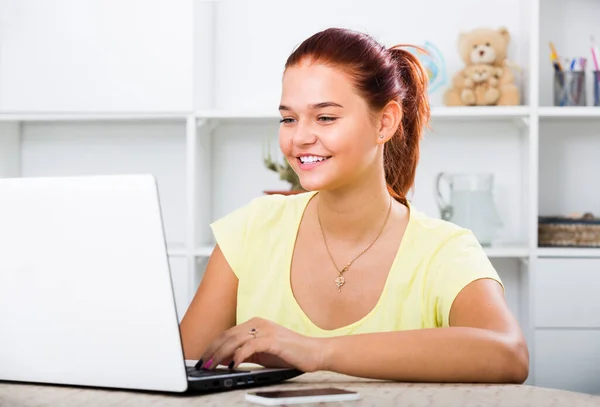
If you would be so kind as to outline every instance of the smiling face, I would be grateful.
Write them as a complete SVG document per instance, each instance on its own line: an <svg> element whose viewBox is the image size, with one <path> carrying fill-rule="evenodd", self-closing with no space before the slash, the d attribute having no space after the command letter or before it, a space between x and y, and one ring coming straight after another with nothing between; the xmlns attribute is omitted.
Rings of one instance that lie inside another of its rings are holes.
<svg viewBox="0 0 600 407"><path fill-rule="evenodd" d="M303 62L287 69L283 78L280 112L282 121L279 133L280 149L299 176L302 187L309 191L340 188L358 180L375 176L380 160L382 144L376 123L371 116L365 100L359 96L348 76L342 71L322 64Z"/></svg>

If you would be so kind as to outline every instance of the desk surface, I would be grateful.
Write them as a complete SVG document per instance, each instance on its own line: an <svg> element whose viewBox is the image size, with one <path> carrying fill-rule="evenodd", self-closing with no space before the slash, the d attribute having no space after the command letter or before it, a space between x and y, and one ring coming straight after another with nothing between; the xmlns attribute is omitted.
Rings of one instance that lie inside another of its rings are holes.
<svg viewBox="0 0 600 407"><path fill-rule="evenodd" d="M400 407L404 406L419 407L441 406L448 407L529 406L542 407L575 407L600 406L600 396L595 396L559 390L528 386L508 385L428 384L395 383L367 380L323 372L302 375L279 385L268 387L273 389L333 386L358 391L363 396L361 400L342 403L332 403L332 405L345 405L358 407L369 406L385 407L389 406ZM46 406L98 406L103 405L120 406L259 406L244 400L245 391L241 390L215 394L182 396L144 393L125 391L24 384L0 383L0 406L21 407Z"/></svg>

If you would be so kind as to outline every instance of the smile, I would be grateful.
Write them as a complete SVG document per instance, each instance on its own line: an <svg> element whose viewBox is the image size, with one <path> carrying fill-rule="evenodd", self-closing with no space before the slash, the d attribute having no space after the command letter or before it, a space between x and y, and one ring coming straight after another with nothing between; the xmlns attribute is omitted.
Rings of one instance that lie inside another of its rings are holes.
<svg viewBox="0 0 600 407"><path fill-rule="evenodd" d="M300 156L299 159L301 163L306 164L325 161L331 157L315 156Z"/></svg>
<svg viewBox="0 0 600 407"><path fill-rule="evenodd" d="M299 168L304 171L308 171L323 165L332 157L330 156L323 156L308 155L302 156L297 158L299 164Z"/></svg>

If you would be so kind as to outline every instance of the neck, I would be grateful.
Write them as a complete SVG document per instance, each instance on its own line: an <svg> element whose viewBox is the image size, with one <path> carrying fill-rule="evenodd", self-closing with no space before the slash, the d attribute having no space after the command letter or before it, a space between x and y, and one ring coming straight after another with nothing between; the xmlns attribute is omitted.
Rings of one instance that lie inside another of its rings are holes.
<svg viewBox="0 0 600 407"><path fill-rule="evenodd" d="M344 189L321 191L316 195L318 214L325 233L334 238L354 243L358 243L372 239L383 224L390 208L391 197L384 181L379 183L367 182L356 185L349 189ZM404 206L392 199L392 207L388 223L402 211L397 207Z"/></svg>

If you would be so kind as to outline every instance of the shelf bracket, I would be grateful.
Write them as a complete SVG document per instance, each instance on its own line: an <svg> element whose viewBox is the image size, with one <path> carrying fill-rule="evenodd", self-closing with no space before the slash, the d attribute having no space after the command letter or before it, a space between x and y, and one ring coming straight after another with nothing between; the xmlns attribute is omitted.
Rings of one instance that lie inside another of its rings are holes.
<svg viewBox="0 0 600 407"><path fill-rule="evenodd" d="M530 122L530 120L528 116L525 116L521 117L515 118L515 121L516 125L521 127L522 128L526 128L529 126Z"/></svg>
<svg viewBox="0 0 600 407"><path fill-rule="evenodd" d="M215 121L207 119L200 119L197 121L197 125L198 131L201 131L205 133L209 136L211 135L218 125L219 124Z"/></svg>

